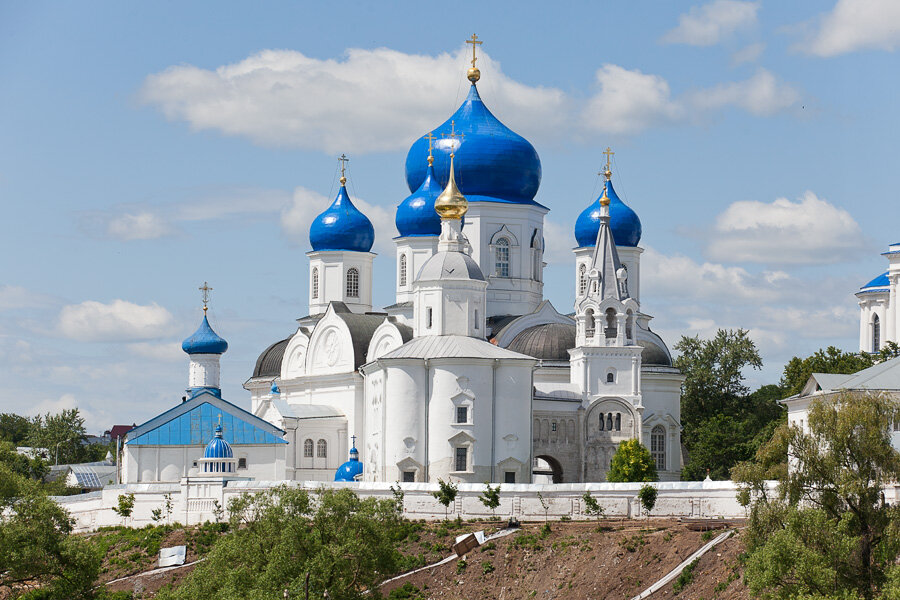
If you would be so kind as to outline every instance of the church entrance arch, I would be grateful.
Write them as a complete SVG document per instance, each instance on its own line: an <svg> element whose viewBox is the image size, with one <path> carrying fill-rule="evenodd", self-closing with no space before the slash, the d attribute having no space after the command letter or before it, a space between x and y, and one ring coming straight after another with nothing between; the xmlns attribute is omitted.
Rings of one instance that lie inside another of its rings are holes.
<svg viewBox="0 0 900 600"><path fill-rule="evenodd" d="M553 457L548 455L539 455L534 458L533 465L533 477L532 479L534 483L563 483L563 470L559 461Z"/></svg>

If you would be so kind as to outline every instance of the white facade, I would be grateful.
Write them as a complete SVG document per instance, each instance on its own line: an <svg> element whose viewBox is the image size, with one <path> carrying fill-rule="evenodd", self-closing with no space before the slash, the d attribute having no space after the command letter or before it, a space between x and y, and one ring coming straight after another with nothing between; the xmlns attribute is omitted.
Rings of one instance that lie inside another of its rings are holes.
<svg viewBox="0 0 900 600"><path fill-rule="evenodd" d="M361 313L372 311L372 266L376 254L369 252L341 251L317 251L307 253L309 260L309 314L314 315L325 312L330 302L343 302L352 312Z"/></svg>
<svg viewBox="0 0 900 600"><path fill-rule="evenodd" d="M878 352L887 341L900 343L900 302L898 302L898 287L900 287L900 242L892 245L883 255L888 259L888 270L865 286L856 294L860 308L860 352Z"/></svg>

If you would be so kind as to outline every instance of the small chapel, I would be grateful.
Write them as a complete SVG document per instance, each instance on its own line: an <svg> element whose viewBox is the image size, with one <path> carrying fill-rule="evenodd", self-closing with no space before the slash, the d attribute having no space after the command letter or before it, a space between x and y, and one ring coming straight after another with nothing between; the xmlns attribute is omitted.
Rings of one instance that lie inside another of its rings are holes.
<svg viewBox="0 0 900 600"><path fill-rule="evenodd" d="M332 204L314 219L309 230L308 314L298 318L293 332L264 349L244 387L250 392L252 415L283 432L287 445L282 479L433 482L439 479L476 483L603 482L619 442L636 438L650 449L661 480L678 480L682 464L680 410L681 376L664 341L653 330L640 298L641 221L615 192L608 147L601 195L575 219L572 279L575 305L561 313L542 294L545 244L572 244L568 239L545 239L544 220L554 200L538 196L542 166L535 147L496 118L479 95L475 48L482 43L473 35L468 94L454 115L412 143L404 164L410 195L397 204L395 303L379 309L372 306L375 228L347 193L346 156L341 157L340 187Z"/></svg>

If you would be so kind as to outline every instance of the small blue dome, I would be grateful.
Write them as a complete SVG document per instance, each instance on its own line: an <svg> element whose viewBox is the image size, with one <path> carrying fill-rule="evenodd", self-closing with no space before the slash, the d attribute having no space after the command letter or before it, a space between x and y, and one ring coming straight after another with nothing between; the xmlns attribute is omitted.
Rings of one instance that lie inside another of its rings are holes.
<svg viewBox="0 0 900 600"><path fill-rule="evenodd" d="M206 447L204 454L204 458L209 459L233 458L233 452L229 443L222 438L222 425L217 425L215 429L215 435Z"/></svg>
<svg viewBox="0 0 900 600"><path fill-rule="evenodd" d="M610 226L615 244L619 246L637 246L640 241L642 230L641 222L636 213L619 199L610 180L605 185L607 194L610 199ZM591 247L595 246L600 224L600 197L595 201L580 214L576 221L575 228L575 236L579 247Z"/></svg>
<svg viewBox="0 0 900 600"><path fill-rule="evenodd" d="M182 346L183 351L190 355L197 354L222 354L227 351L228 345L226 341L215 333L211 327L205 314L203 320L197 330L189 337L183 341Z"/></svg>
<svg viewBox="0 0 900 600"><path fill-rule="evenodd" d="M450 153L456 146L455 163L455 179L461 191L469 201L485 201L532 204L541 182L541 164L537 152L528 141L505 126L488 110L480 97L476 86L472 83L468 96L456 112L432 133L440 139L435 141L434 154L434 169L441 188L446 186L449 176ZM418 190L427 177L428 140L419 137L409 150L406 161L406 180L411 193ZM464 136L461 141L444 138L442 134L450 134L452 128Z"/></svg>
<svg viewBox="0 0 900 600"><path fill-rule="evenodd" d="M401 237L412 236L436 236L441 234L441 220L434 207L435 201L442 191L435 175L433 167L429 165L426 171L426 176L421 185L399 205L396 214L395 221L398 232Z"/></svg>
<svg viewBox="0 0 900 600"><path fill-rule="evenodd" d="M888 277L888 272L886 271L863 286L861 289L876 288L885 287L889 287L890 283Z"/></svg>
<svg viewBox="0 0 900 600"><path fill-rule="evenodd" d="M276 382L274 380L270 389L270 393L274 395L279 394L280 394L280 390Z"/></svg>
<svg viewBox="0 0 900 600"><path fill-rule="evenodd" d="M357 450L354 445L350 452L350 459L339 467L336 471L334 481L345 482L351 482L356 481L356 477L363 473L363 463L359 461L359 455Z"/></svg>
<svg viewBox="0 0 900 600"><path fill-rule="evenodd" d="M366 252L370 251L374 242L374 228L370 220L354 206L349 197L345 186L342 185L333 203L323 212L316 217L312 223L309 233L309 238L313 251L347 251Z"/></svg>

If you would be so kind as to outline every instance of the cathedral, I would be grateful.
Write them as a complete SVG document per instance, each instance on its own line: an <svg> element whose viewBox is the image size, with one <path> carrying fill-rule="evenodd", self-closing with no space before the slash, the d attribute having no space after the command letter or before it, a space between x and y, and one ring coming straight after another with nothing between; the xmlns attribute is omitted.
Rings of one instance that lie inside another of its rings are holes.
<svg viewBox="0 0 900 600"><path fill-rule="evenodd" d="M480 98L473 46L469 93L453 116L412 143L404 163L410 195L397 206L395 303L377 310L373 305L374 227L348 195L343 162L338 196L313 222L309 230L308 315L298 318L295 332L264 349L244 386L251 394L251 415L285 434L284 479L433 482L439 479L478 483L580 482L603 481L618 443L635 437L651 450L661 480L679 480L681 466L680 375L663 340L652 331L640 301L641 222L615 192L608 151L602 193L574 222L573 313L560 313L543 295L544 243L567 244L568 240L544 240L544 220L550 199L536 200L541 180L541 162L533 145L499 121Z"/></svg>

